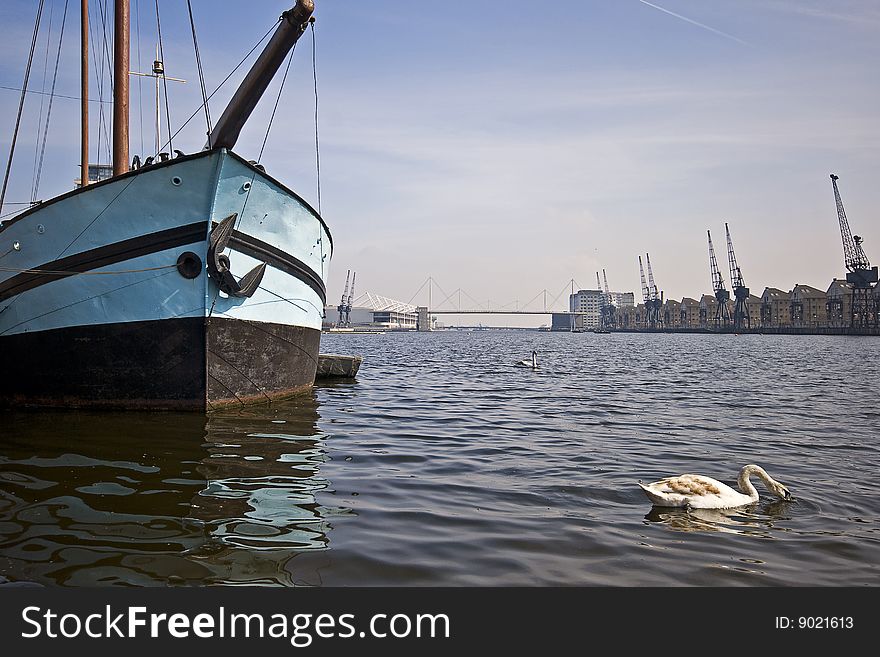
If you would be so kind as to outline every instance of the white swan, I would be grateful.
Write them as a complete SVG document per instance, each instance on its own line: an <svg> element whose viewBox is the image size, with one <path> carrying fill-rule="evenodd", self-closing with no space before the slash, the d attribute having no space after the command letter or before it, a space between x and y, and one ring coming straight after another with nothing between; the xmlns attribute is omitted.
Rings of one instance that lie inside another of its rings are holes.
<svg viewBox="0 0 880 657"><path fill-rule="evenodd" d="M732 508L747 505L758 501L759 494L748 478L753 474L760 478L771 493L785 500L792 500L792 495L786 487L772 478L760 466L749 464L742 468L738 480L739 492L719 481L705 476L689 474L666 478L649 484L638 483L648 497L656 506L704 509Z"/></svg>
<svg viewBox="0 0 880 657"><path fill-rule="evenodd" d="M518 366L523 366L530 367L533 369L538 369L537 356L537 351L532 351L532 357L531 361L527 360L522 360L517 363Z"/></svg>

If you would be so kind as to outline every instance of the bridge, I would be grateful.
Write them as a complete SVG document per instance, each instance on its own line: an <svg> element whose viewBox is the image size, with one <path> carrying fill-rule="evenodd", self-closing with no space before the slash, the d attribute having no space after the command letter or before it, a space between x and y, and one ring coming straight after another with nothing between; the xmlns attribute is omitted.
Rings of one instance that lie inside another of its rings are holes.
<svg viewBox="0 0 880 657"><path fill-rule="evenodd" d="M517 299L506 303L494 302L488 298L484 305L462 288L458 288L449 294L439 285L433 277L429 275L407 302L397 300L370 292L363 292L352 302L349 295L347 305L367 309L377 313L389 313L388 321L394 321L393 315L409 315L425 313L428 317L435 317L439 315L454 316L496 315L517 316L541 316L558 315L571 318L579 316L586 318L592 313L584 311L570 311L568 295L582 288L571 278L555 295L546 289L541 290L525 303L521 305ZM572 320L572 329L575 324Z"/></svg>
<svg viewBox="0 0 880 657"><path fill-rule="evenodd" d="M521 305L518 300L502 303L487 299L485 305L460 287L449 294L429 275L407 303L414 309L418 305L428 308L430 315L549 315L554 314L578 316L588 314L580 311L570 311L566 292L573 294L581 287L571 278L558 293L553 295L545 288L537 293L528 301ZM439 303L434 303L435 291L442 295ZM413 303L420 297L423 303ZM467 303L462 303L462 296Z"/></svg>

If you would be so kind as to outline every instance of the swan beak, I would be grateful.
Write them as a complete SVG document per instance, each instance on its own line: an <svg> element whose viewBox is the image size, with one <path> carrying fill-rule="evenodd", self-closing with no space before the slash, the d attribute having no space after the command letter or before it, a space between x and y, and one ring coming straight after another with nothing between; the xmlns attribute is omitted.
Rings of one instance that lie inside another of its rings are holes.
<svg viewBox="0 0 880 657"><path fill-rule="evenodd" d="M784 491L784 498L782 498L786 501L793 501L793 497L790 492L786 489Z"/></svg>

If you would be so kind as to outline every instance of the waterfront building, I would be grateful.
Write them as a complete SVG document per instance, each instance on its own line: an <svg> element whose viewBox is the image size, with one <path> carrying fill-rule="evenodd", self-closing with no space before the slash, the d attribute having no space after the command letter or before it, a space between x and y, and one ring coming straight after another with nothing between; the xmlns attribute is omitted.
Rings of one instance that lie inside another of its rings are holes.
<svg viewBox="0 0 880 657"><path fill-rule="evenodd" d="M634 324L635 310L635 306L628 306L626 307L618 308L617 313L617 328L627 329L631 329L635 328Z"/></svg>
<svg viewBox="0 0 880 657"><path fill-rule="evenodd" d="M761 327L761 314L762 298L750 293L747 303L747 310L750 322L749 327L753 329Z"/></svg>
<svg viewBox="0 0 880 657"><path fill-rule="evenodd" d="M849 327L851 323L852 284L843 279L836 279L835 277L826 292L826 306L827 326L835 328Z"/></svg>
<svg viewBox="0 0 880 657"><path fill-rule="evenodd" d="M827 325L827 293L808 285L796 284L790 294L790 315L791 325L795 327L812 328L823 327Z"/></svg>
<svg viewBox="0 0 880 657"><path fill-rule="evenodd" d="M575 294L570 295L570 312L581 313L577 316L581 319L580 327L589 329L598 327L600 323L600 310L603 294L601 290L586 289L588 290L580 290Z"/></svg>
<svg viewBox="0 0 880 657"><path fill-rule="evenodd" d="M644 322L646 314L644 304L628 306L618 309L618 328L636 329L640 330L645 328Z"/></svg>
<svg viewBox="0 0 880 657"><path fill-rule="evenodd" d="M420 306L416 308L416 323L413 328L421 332L429 332L433 330L436 318L430 317L429 308L425 306ZM385 311L379 313L374 313L374 321L380 322L386 320ZM389 313L388 320L389 324L396 319L399 321L400 318L393 318ZM404 320L410 320L407 316Z"/></svg>
<svg viewBox="0 0 880 657"><path fill-rule="evenodd" d="M666 300L661 309L661 316L663 323L663 327L667 329L677 329L681 327L681 302L673 299Z"/></svg>
<svg viewBox="0 0 880 657"><path fill-rule="evenodd" d="M358 298L358 304L351 306L347 328L360 328L406 330L416 330L419 326L419 313L416 306L398 301L368 292ZM323 329L340 327L340 319L338 307L328 305L324 309Z"/></svg>
<svg viewBox="0 0 880 657"><path fill-rule="evenodd" d="M371 308L356 306L352 306L349 315L349 327L363 327L370 326L373 322L373 311ZM321 327L325 329L340 326L341 322L338 307L336 306L327 305L324 309L324 316Z"/></svg>
<svg viewBox="0 0 880 657"><path fill-rule="evenodd" d="M760 297L750 293L746 302L748 325L744 329L759 330L763 328L804 330L842 329L850 327L853 286L844 279L833 279L827 291L804 284L797 284L789 291L767 286ZM668 299L661 305L658 328L662 330L702 330L732 329L732 324L725 327L716 325L718 303L714 294L704 294L698 300L687 296L680 300ZM553 323L554 330L588 329L598 324L601 292L597 290L581 290L570 298L570 307L577 312L584 312L584 317L573 320L566 315L554 316ZM643 303L634 304L634 293L619 293L611 292L610 296L615 306L616 323L614 328L629 330L649 330L648 313ZM875 286L871 293L880 307L880 286ZM729 303L729 310L732 316L733 304Z"/></svg>
<svg viewBox="0 0 880 657"><path fill-rule="evenodd" d="M763 327L780 327L789 325L791 316L790 309L790 302L789 293L783 291L777 288L767 287L761 297L761 321L760 325Z"/></svg>
<svg viewBox="0 0 880 657"><path fill-rule="evenodd" d="M703 294L699 303L699 327L704 329L711 328L716 328L715 321L716 310L718 303L714 294Z"/></svg>
<svg viewBox="0 0 880 657"><path fill-rule="evenodd" d="M373 325L379 327L393 329L416 330L419 326L419 316L417 312L407 311L385 310L373 311ZM432 330L428 327L426 330Z"/></svg>
<svg viewBox="0 0 880 657"><path fill-rule="evenodd" d="M700 303L695 299L686 297L682 299L679 312L680 316L679 327L687 329L695 329L700 328Z"/></svg>
<svg viewBox="0 0 880 657"><path fill-rule="evenodd" d="M610 292L612 303L618 308L631 308L635 306L634 292Z"/></svg>
<svg viewBox="0 0 880 657"><path fill-rule="evenodd" d="M641 330L646 330L648 327L647 309L644 303L640 303L633 308L633 326Z"/></svg>

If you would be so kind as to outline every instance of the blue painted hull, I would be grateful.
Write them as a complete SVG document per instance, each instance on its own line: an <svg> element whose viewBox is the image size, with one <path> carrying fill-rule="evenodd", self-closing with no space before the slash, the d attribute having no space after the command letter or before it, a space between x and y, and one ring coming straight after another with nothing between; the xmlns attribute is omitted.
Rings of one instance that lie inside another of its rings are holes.
<svg viewBox="0 0 880 657"><path fill-rule="evenodd" d="M0 375L0 400L12 404L209 409L218 406L266 401L310 387L316 370L322 314L326 299L324 283L332 251L330 232L315 211L293 192L239 157L222 149L183 157L139 170L55 198L19 216L0 230L0 353L8 354ZM229 216L235 228L222 253L235 280L265 264L263 276L249 296L230 294L208 270L211 233ZM37 369L27 352L51 350L40 357Z"/></svg>

